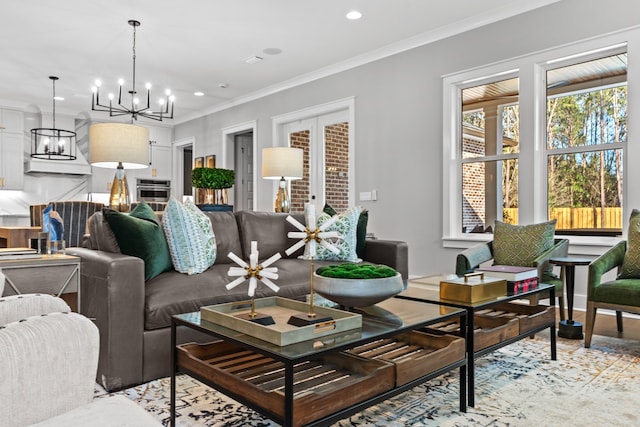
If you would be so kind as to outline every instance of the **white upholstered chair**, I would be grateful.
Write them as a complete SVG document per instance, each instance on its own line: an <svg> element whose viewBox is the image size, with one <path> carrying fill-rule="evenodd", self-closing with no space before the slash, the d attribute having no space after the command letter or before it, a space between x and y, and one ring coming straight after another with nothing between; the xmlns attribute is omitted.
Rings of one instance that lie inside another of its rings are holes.
<svg viewBox="0 0 640 427"><path fill-rule="evenodd" d="M122 396L94 398L95 380L98 360L99 332L91 320L77 313L70 312L69 306L61 299L49 295L25 294L0 298L0 424L6 427L31 425L48 426L155 426L162 425L134 402Z"/></svg>

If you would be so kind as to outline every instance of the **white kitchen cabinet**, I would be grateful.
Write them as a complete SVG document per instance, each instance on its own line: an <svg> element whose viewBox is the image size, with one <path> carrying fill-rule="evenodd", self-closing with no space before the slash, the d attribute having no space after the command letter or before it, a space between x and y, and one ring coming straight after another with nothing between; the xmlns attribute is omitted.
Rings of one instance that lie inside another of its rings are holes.
<svg viewBox="0 0 640 427"><path fill-rule="evenodd" d="M0 130L0 190L22 190L24 179L24 144L23 121L23 112L12 110L0 109L0 123L5 128Z"/></svg>
<svg viewBox="0 0 640 427"><path fill-rule="evenodd" d="M171 180L171 147L153 145L151 146L150 165L149 171L152 178L164 179Z"/></svg>

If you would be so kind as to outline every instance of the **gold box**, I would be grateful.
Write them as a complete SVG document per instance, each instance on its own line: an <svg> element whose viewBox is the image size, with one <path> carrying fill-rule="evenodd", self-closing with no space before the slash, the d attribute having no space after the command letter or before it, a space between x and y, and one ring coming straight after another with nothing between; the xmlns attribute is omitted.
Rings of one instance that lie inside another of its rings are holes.
<svg viewBox="0 0 640 427"><path fill-rule="evenodd" d="M507 281L503 279L485 277L483 273L471 273L457 279L448 279L440 282L440 298L443 299L468 303L473 303L481 301L493 299L507 295Z"/></svg>

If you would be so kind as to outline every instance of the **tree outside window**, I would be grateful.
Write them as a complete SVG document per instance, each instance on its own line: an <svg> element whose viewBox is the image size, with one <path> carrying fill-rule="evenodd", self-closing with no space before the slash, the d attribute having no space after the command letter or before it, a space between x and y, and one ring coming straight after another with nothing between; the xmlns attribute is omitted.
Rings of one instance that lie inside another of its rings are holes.
<svg viewBox="0 0 640 427"><path fill-rule="evenodd" d="M557 234L594 234L619 235L622 229L623 173L622 168L623 144L627 142L627 115L626 52L586 62L553 69L547 72L547 156L548 160L547 183L547 198L549 218L557 218Z"/></svg>

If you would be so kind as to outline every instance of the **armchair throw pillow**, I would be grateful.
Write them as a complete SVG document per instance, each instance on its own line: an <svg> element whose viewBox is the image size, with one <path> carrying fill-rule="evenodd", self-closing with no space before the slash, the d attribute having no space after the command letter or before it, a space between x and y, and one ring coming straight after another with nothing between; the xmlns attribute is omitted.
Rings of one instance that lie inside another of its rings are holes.
<svg viewBox="0 0 640 427"><path fill-rule="evenodd" d="M493 243L493 250L494 264L520 266L535 266L535 260L546 251L552 248L554 244L554 239L556 219L542 223L527 225L513 225L498 221L495 221L495 229Z"/></svg>
<svg viewBox="0 0 640 427"><path fill-rule="evenodd" d="M163 215L162 224L174 268L178 271L189 275L201 273L206 270L216 261L216 241L209 217L205 214L188 199L182 204L174 198L170 198Z"/></svg>
<svg viewBox="0 0 640 427"><path fill-rule="evenodd" d="M620 273L618 277L620 279L633 278L640 278L640 210L633 209L631 213L630 217L627 241L627 248Z"/></svg>
<svg viewBox="0 0 640 427"><path fill-rule="evenodd" d="M171 258L163 230L156 214L145 202L140 202L128 215L111 209L104 209L103 214L115 236L121 253L140 258L144 261L145 271L145 280L149 280L163 272L171 270L172 266Z"/></svg>

